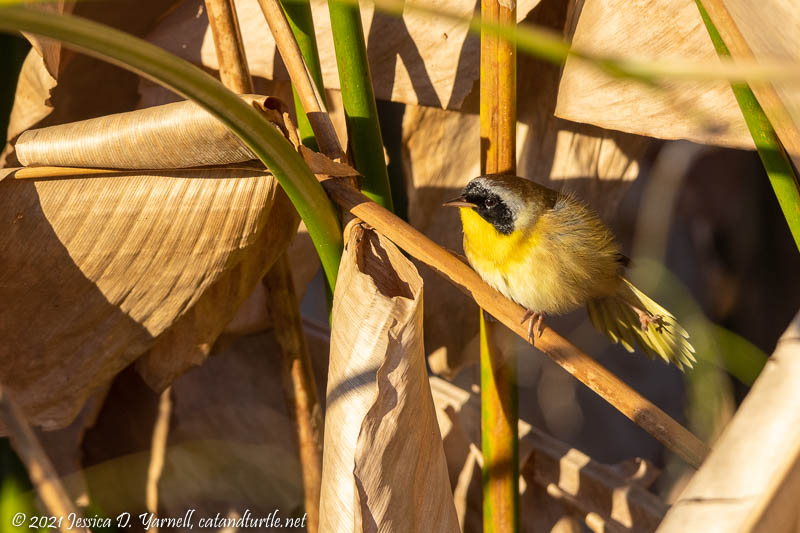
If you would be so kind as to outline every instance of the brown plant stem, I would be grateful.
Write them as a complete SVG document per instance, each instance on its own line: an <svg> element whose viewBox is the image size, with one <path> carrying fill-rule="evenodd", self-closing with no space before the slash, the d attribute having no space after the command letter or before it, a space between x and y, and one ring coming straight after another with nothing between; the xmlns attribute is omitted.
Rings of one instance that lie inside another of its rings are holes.
<svg viewBox="0 0 800 533"><path fill-rule="evenodd" d="M145 489L145 502L147 511L154 516L158 516L159 489L158 484L162 474L166 455L169 433L169 429L172 412L172 392L170 386L163 390L159 396L158 411L152 433L150 453ZM158 533L158 527L152 527L148 530L154 533Z"/></svg>
<svg viewBox="0 0 800 533"><path fill-rule="evenodd" d="M302 321L298 307L287 256L283 254L276 262L263 280L266 289L272 323L282 354L282 377L290 415L296 425L298 437L303 483L305 494L305 508L308 520L307 524L309 532L317 532L319 521L318 509L320 497L322 459L323 419L305 336L302 333Z"/></svg>
<svg viewBox="0 0 800 533"><path fill-rule="evenodd" d="M253 84L246 58L237 15L233 0L205 0L206 9L218 59L220 79L224 85L231 90L240 94L250 94L254 92Z"/></svg>
<svg viewBox="0 0 800 533"><path fill-rule="evenodd" d="M6 389L0 383L0 417L7 427L13 447L25 465L30 479L45 506L48 515L57 519L56 523L60 531L64 533L77 531L89 533L88 529L81 527L71 527L72 522L69 516L80 517L76 508L70 499L45 451L25 417L22 411ZM22 524L17 524L21 529L26 525L30 524L31 517L27 517ZM4 517L10 524L11 516Z"/></svg>
<svg viewBox="0 0 800 533"><path fill-rule="evenodd" d="M480 316L481 429L481 445L484 461L482 470L483 490L483 530L488 533L519 531L519 475L517 355L513 349L503 354L493 342L493 324L487 321L481 309ZM481 31L480 84L480 150L482 174L516 173L516 45L492 32ZM499 0L481 0L481 16L483 20L504 24L516 24L516 7L506 8Z"/></svg>
<svg viewBox="0 0 800 533"><path fill-rule="evenodd" d="M294 421L297 433L304 492L304 505L308 520L307 527L309 533L314 533L318 530L322 459L322 420L310 358L302 326L298 302L294 290L288 257L284 252L263 278L274 332L281 349L282 361L282 377L288 410ZM206 0L210 21L213 15L216 20L211 26L217 50L221 79L230 89L239 92L253 92L253 83L249 71L234 6L232 0Z"/></svg>

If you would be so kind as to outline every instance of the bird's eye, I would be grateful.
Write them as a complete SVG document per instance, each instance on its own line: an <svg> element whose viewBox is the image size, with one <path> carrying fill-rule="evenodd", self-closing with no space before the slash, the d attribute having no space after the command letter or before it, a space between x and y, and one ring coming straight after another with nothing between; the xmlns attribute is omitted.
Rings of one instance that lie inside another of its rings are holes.
<svg viewBox="0 0 800 533"><path fill-rule="evenodd" d="M487 208L491 208L495 206L497 204L497 200L493 198L487 198L485 201L485 205Z"/></svg>

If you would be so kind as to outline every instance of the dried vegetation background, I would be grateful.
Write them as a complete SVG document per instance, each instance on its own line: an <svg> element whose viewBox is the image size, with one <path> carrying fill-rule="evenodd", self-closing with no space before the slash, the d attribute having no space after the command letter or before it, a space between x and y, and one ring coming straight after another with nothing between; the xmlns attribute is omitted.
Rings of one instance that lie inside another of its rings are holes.
<svg viewBox="0 0 800 533"><path fill-rule="evenodd" d="M402 515L410 530L480 530L479 412L477 405L478 313L475 303L424 266L417 269L389 241L362 229L351 230L335 301L354 331L341 327L331 339L316 253L288 201L269 174L236 166L250 157L222 147L229 134L205 123L200 147L177 166L228 165L209 179L200 171L152 170L175 165L149 161L142 173L37 181L0 179L0 377L15 393L74 497L98 504L108 515L156 508L164 516L179 516L191 507L203 513L301 514L303 496L294 432L281 389L280 362L260 279L278 255L287 249L321 398L328 400L326 438L342 439L335 456L325 453L324 468L345 468L355 460L357 485L367 491L394 490L406 497L414 489L401 465L387 479L370 477L371 463L383 457L360 453L377 439L396 462L404 447L386 427L414 428L400 437L431 444L426 472L432 488L413 497L429 509L383 508L355 508L352 483L323 486L323 529L340 532L344 523L380 524ZM694 298L708 319L770 354L800 305L800 261L727 84L673 82L658 87L614 79L571 60L562 68L520 54L517 129L519 174L580 196L598 210L631 252L635 242L663 239L657 253ZM691 472L658 443L539 354L509 336L500 340L505 349L520 349L521 462L526 483L522 509L523 531L573 531L592 512L613 526L652 530ZM410 15L395 19L366 6L362 13L391 172L404 179L408 222L442 245L460 252L460 225L454 213L438 207L479 172L477 93L479 41L461 25ZM178 97L127 72L35 38L19 78L2 165L18 167L38 142L23 131L174 102ZM692 1L629 2L533 0L518 4L519 18L553 29L584 48L618 54L716 61L716 55ZM746 388L711 364L713 407L704 409L679 371L608 345L580 311L550 323L645 396L708 440L725 424ZM138 0L119 3L85 2L65 9L138 35L214 73L218 65L202 1L159 2ZM288 79L255 0L236 1L256 92L292 101ZM312 1L325 83L337 133L346 142L326 2ZM643 210L658 168L675 184L671 215L642 231ZM598 497L575 502L566 472L597 490ZM601 498L615 486L628 486L633 494L622 510ZM393 345L370 347L364 323L379 329ZM434 3L465 14L477 9L472 1L440 0ZM422 353L433 373L432 392L414 389L426 375ZM381 261L393 264L400 278L382 279ZM756 36L766 22L755 17L746 31ZM668 286L658 297L681 308ZM339 384L334 378L354 375L364 382ZM735 347L715 337L713 351ZM686 139L706 145L675 144L660 139ZM401 406L387 420L387 401ZM360 360L348 358L356 341ZM424 330L424 347L413 333Z"/></svg>

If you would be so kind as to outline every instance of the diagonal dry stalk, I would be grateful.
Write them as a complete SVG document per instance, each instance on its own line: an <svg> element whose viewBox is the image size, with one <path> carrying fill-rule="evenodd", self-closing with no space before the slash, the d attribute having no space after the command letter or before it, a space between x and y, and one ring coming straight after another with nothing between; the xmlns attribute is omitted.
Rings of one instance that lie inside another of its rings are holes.
<svg viewBox="0 0 800 533"><path fill-rule="evenodd" d="M299 308L293 285L288 257L284 252L263 279L274 332L280 346L283 361L281 368L288 410L296 425L304 492L304 505L308 520L308 531L314 533L318 530L322 458L322 417L308 349L302 326ZM226 86L239 93L250 93L254 91L252 78L249 72L233 0L205 0L220 67L220 76Z"/></svg>

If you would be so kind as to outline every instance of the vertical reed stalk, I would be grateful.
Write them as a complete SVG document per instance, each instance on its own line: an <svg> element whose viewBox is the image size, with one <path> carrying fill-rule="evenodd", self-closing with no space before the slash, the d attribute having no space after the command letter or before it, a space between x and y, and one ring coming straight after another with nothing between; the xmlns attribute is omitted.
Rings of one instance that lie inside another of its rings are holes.
<svg viewBox="0 0 800 533"><path fill-rule="evenodd" d="M263 279L274 332L280 346L282 358L282 377L288 410L296 426L303 481L305 510L308 518L307 525L309 533L316 533L319 521L318 512L321 480L322 422L317 391L297 300L294 290L288 258L284 252ZM215 43L224 43L217 51L221 74L226 73L223 83L236 92L253 92L253 83L248 68L234 5L232 0L205 0ZM223 36L222 30L232 33ZM211 23L212 14L217 19Z"/></svg>
<svg viewBox="0 0 800 533"><path fill-rule="evenodd" d="M732 83L731 87L744 116L745 121L750 132L761 160L798 249L800 249L800 182L772 124L747 83ZM720 34L700 0L695 0L708 32L719 56L731 56L730 52Z"/></svg>
<svg viewBox="0 0 800 533"><path fill-rule="evenodd" d="M378 119L361 18L358 5L348 1L329 0L330 18L342 94L343 105L345 112L351 153L355 167L364 177L360 182L362 190L367 197L391 211L393 207L387 167L385 161L382 137Z"/></svg>
<svg viewBox="0 0 800 533"><path fill-rule="evenodd" d="M501 354L492 343L492 324L487 322L481 309L480 324L481 401L483 468L483 524L485 533L504 532L517 532L519 528L519 480L517 359L515 353ZM493 32L481 30L480 101L481 169L484 174L516 173L516 45ZM512 25L516 23L516 8L507 8L498 0L481 0L482 21Z"/></svg>

